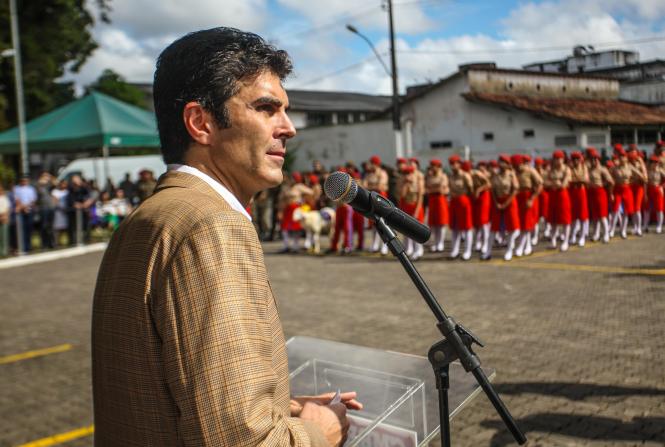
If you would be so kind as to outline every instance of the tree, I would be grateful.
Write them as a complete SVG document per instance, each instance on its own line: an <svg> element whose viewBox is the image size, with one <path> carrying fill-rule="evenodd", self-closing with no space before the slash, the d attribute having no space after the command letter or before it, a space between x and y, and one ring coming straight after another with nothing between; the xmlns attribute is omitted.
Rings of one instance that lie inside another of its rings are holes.
<svg viewBox="0 0 665 447"><path fill-rule="evenodd" d="M127 83L122 76L110 69L106 69L95 82L87 87L87 92L93 91L97 91L108 95L127 103L135 105L142 108L147 108L146 99L144 92L133 85Z"/></svg>
<svg viewBox="0 0 665 447"><path fill-rule="evenodd" d="M86 7L86 0L17 0L17 6L21 48L26 118L31 119L73 99L73 87L71 83L60 83L56 81L67 72L77 72L97 46L90 32L96 20ZM14 70L13 57L0 58L0 129L16 125ZM1 0L0 5L0 51L12 48L9 6L7 0ZM99 11L99 19L108 23L109 0L95 0Z"/></svg>

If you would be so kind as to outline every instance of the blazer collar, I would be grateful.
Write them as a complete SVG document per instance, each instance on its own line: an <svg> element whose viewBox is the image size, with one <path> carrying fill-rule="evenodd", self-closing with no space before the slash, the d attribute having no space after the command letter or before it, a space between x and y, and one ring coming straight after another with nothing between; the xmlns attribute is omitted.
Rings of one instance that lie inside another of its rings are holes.
<svg viewBox="0 0 665 447"><path fill-rule="evenodd" d="M212 199L220 203L224 204L225 208L232 209L231 205L226 202L221 195L203 180L195 176L188 173L180 172L169 170L160 176L155 187L155 193L161 190L174 187L179 188L186 188L208 196Z"/></svg>

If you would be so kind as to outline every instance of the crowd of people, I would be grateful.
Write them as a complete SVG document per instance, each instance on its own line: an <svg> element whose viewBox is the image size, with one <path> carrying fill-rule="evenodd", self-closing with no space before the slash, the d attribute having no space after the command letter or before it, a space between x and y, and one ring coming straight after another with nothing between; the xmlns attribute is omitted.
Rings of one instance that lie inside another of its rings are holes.
<svg viewBox="0 0 665 447"><path fill-rule="evenodd" d="M550 247L566 252L572 243L583 248L588 240L608 242L616 235L626 239L629 232L640 237L654 223L656 233L662 233L665 207L665 142L660 141L655 146L652 154L648 155L633 144L625 148L620 144L613 145L613 156L605 160L594 147L569 153L556 149L548 159L524 154L500 155L494 160L470 162L455 154L448 159L448 171L440 159L431 159L424 173L417 158L398 158L394 167L385 165L377 155L358 167L352 162L332 169L348 173L365 188L390 199L404 211L430 226L433 234L428 243L431 252L444 252L447 229L451 230L449 257L470 260L475 250L483 261L491 259L493 247L505 247L503 257L507 262L514 257L529 256L541 239L548 239ZM311 250L314 245L313 230L303 225L302 215L318 210L324 220L331 221L329 253L349 253L355 250L387 254L388 250L369 221L346 204L331 203L321 191L328 174L316 161L311 172L290 174L279 192L278 215L285 252ZM412 260L423 257L424 245L405 238L405 250ZM365 247L366 231L370 231L369 245ZM305 232L305 243L300 246L300 235Z"/></svg>
<svg viewBox="0 0 665 447"><path fill-rule="evenodd" d="M120 223L135 207L152 194L156 184L154 174L148 170L142 170L137 181L132 181L129 172L117 186L109 179L103 189L98 188L94 180L87 180L78 175L60 180L47 171L42 172L34 183L29 176L22 176L16 185L10 185L6 190L0 183L0 257L18 253L20 248L26 253L33 250L33 235L39 233L40 249L51 249L63 245L73 245L90 242L91 232L96 229L114 230Z"/></svg>

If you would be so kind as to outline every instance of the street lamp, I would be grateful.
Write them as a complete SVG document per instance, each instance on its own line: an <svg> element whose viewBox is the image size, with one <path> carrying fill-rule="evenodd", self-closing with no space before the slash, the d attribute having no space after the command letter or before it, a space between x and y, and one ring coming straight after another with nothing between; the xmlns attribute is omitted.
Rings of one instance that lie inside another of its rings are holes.
<svg viewBox="0 0 665 447"><path fill-rule="evenodd" d="M21 174L25 176L29 175L27 140L25 125L24 95L23 90L21 57L19 35L16 0L9 0L10 11L12 44L13 48L5 50L1 53L3 57L14 57L14 66L16 97L17 115L18 121L21 162Z"/></svg>
<svg viewBox="0 0 665 447"><path fill-rule="evenodd" d="M400 106L399 102L398 81L398 77L396 61L394 37L393 15L392 10L392 0L387 0L387 6L389 21L390 47L391 63L391 70L388 69L373 45L369 39L358 31L354 26L347 24L346 27L349 31L359 36L367 42L381 63L386 72L392 79L392 116L396 147L396 155L398 158L403 156L403 152L401 132Z"/></svg>

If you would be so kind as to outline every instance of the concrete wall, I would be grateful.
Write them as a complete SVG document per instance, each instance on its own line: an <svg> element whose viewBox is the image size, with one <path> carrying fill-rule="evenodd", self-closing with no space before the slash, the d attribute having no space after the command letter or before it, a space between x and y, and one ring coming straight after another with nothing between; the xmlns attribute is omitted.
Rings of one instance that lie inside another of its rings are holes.
<svg viewBox="0 0 665 447"><path fill-rule="evenodd" d="M391 120L376 120L359 123L341 125L314 127L299 130L295 138L287 143L287 150L296 152L295 168L299 170L309 170L313 160L318 159L325 167L329 168L334 165L344 164L347 160L352 160L358 163L369 159L372 155L377 154L387 163L392 163L395 159L395 139Z"/></svg>
<svg viewBox="0 0 665 447"><path fill-rule="evenodd" d="M665 105L665 80L661 80L659 81L648 81L637 83L625 83L621 85L620 94L620 99L635 102L652 105Z"/></svg>
<svg viewBox="0 0 665 447"><path fill-rule="evenodd" d="M476 70L469 70L468 75L468 83L470 91L495 94L526 95L536 97L561 98L616 99L619 94L619 81L611 80L575 77L555 77L551 75L543 75L536 73L518 73Z"/></svg>

